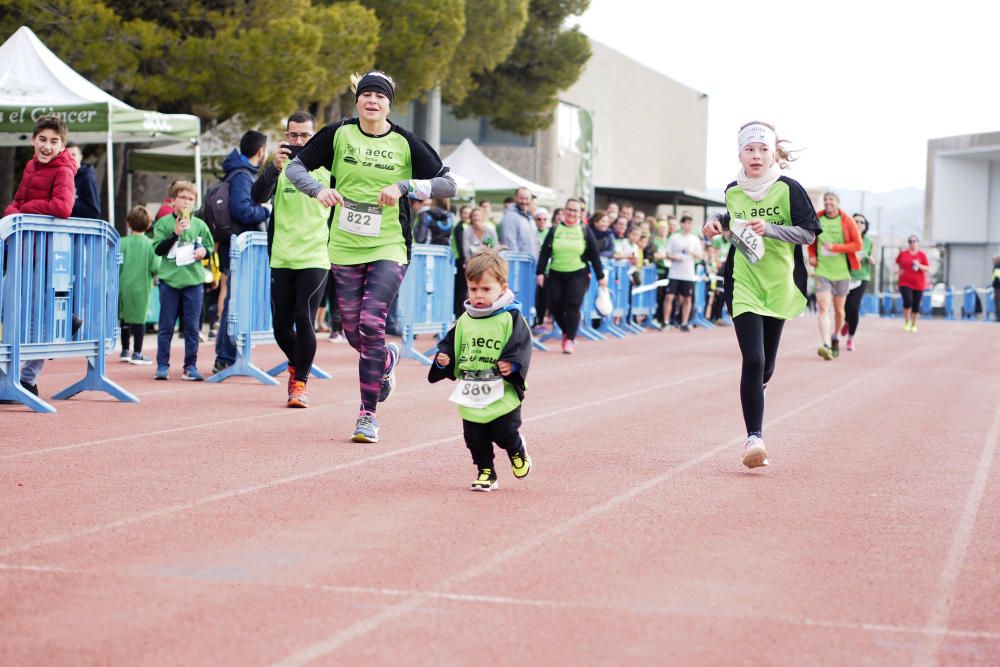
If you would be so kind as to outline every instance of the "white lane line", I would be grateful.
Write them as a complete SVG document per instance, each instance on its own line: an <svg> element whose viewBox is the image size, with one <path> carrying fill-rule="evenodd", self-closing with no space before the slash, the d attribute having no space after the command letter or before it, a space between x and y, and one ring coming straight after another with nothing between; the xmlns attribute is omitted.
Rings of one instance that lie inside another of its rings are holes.
<svg viewBox="0 0 1000 667"><path fill-rule="evenodd" d="M211 422L201 422L194 424L149 432L136 433L108 438L1 455L0 461L44 454L67 451L124 441L148 441L155 436L204 429L212 427L257 420L285 417L298 416L301 411L278 408L272 411ZM603 358L585 362L575 368L579 368L617 363L638 355L627 355L613 358ZM322 411L345 405L356 405L358 398L352 398L333 403L311 407L310 412ZM420 389L401 393L397 397L413 396L435 391L435 387L428 385ZM566 368L556 367L546 367L538 372L545 375L554 371L564 372Z"/></svg>
<svg viewBox="0 0 1000 667"><path fill-rule="evenodd" d="M942 572L938 591L926 622L926 628L947 627L958 581L965 563L966 556L982 501L1000 437L1000 405L998 405L992 424L985 441L976 470L974 480L950 546ZM913 664L917 667L933 666L937 664L936 657L941 645L942 635L934 634L927 637L918 651Z"/></svg>
<svg viewBox="0 0 1000 667"><path fill-rule="evenodd" d="M652 608L634 609L630 607L586 602L582 603L502 596L341 585L250 581L237 582L237 585L252 587L256 586L307 591L318 591L349 595L395 598L418 597L425 601L436 601L466 603L477 606L484 605L512 606L551 609L584 609L609 612L627 612L650 616L692 617L701 616L709 620L719 620L720 614L694 614L669 608ZM1000 632L949 629L941 627L931 628L870 623L857 623L811 619L797 619L792 617L773 615L751 617L744 615L722 613L725 618L784 623L789 625L869 632L926 635L936 634L958 638L984 639L993 641L1000 640ZM21 564L0 564L0 571L63 574L90 577L105 576L99 572L72 569L49 565ZM150 575L136 575L128 574L128 578L150 578ZM184 577L167 577L173 580ZM119 573L110 576L120 577Z"/></svg>
<svg viewBox="0 0 1000 667"><path fill-rule="evenodd" d="M685 471L713 458L720 453L742 442L746 437L741 435L700 455L666 470L660 474L574 516L529 539L500 552L479 564L445 579L433 587L433 592L443 592L452 587L475 578L525 554L530 551L623 504ZM284 667L304 665L334 652L346 644L374 630L387 621L394 620L420 605L424 598L420 596L413 596L370 617L361 620L323 639L296 652L275 664ZM889 367L916 353L921 348L913 348L878 368L856 378L766 423L769 428L827 400L832 396L871 378L880 376Z"/></svg>
<svg viewBox="0 0 1000 667"><path fill-rule="evenodd" d="M263 483L218 493L187 503L180 503L119 520L96 525L80 530L63 533L0 549L0 557L42 546L66 541L193 509L201 506L319 477L338 471L405 454L442 444L461 440L464 436L458 434L362 458L354 461L341 463L318 470L289 476ZM551 418L564 414L605 405L610 402L665 389L690 382L696 382L723 373L731 373L730 369L724 368L679 379L612 396L607 396L585 403L580 403L523 419L525 423Z"/></svg>

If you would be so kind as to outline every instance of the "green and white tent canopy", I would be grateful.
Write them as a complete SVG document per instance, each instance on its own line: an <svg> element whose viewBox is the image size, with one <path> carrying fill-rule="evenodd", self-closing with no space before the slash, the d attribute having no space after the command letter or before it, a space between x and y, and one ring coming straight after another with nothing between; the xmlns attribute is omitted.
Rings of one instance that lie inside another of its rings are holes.
<svg viewBox="0 0 1000 667"><path fill-rule="evenodd" d="M128 143L187 140L197 142L200 130L200 121L196 116L183 114L167 114L136 109L110 95L74 71L45 46L28 27L22 26L0 46L0 146L17 146L29 144L36 119L43 115L58 115L66 122L71 140L80 143L106 143L108 147L108 171L112 173L111 147L112 143ZM110 201L114 201L112 186L115 179L108 177Z"/></svg>

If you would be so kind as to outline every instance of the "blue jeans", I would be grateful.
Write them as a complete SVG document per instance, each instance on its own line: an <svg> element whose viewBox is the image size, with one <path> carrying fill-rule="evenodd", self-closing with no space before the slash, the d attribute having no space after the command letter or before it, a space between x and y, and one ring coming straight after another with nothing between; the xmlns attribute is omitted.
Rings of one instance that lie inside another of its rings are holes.
<svg viewBox="0 0 1000 667"><path fill-rule="evenodd" d="M181 331L185 343L184 368L196 367L199 342L199 323L204 291L203 285L196 285L179 289L171 287L161 281L159 285L160 311L157 338L157 367L169 366L170 346L173 335L174 325L179 315L181 319Z"/></svg>
<svg viewBox="0 0 1000 667"><path fill-rule="evenodd" d="M228 327L228 318L230 303L230 296L232 292L232 285L227 283L227 290L222 312L216 337L215 347L216 355L216 364L220 364L224 366L235 364L237 353L237 348L235 343L229 334ZM231 273L227 278L227 282L232 278Z"/></svg>

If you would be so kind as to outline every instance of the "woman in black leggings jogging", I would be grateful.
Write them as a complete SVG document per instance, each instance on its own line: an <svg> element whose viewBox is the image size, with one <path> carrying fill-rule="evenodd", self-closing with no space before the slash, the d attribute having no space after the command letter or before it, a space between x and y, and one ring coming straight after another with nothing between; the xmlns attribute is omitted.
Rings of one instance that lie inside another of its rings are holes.
<svg viewBox="0 0 1000 667"><path fill-rule="evenodd" d="M845 322L840 333L842 337L847 335L846 351L853 351L855 347L854 341L860 318L860 308L871 275L871 271L876 262L874 255L874 245L872 239L867 236L869 224L864 215L857 213L852 216L862 235L862 249L857 255L860 265L859 269L850 271L852 287L845 301Z"/></svg>
<svg viewBox="0 0 1000 667"><path fill-rule="evenodd" d="M581 224L582 204L579 200L570 198L563 210L563 221L553 226L543 241L536 269L538 287L544 287L549 309L562 332L562 351L566 354L574 353L574 342L580 323L582 303L589 286L589 272L592 271L602 287L607 284L595 237L590 229Z"/></svg>
<svg viewBox="0 0 1000 667"><path fill-rule="evenodd" d="M743 126L738 135L740 168L736 180L726 188L727 214L721 219L710 219L702 229L708 240L722 233L725 226L730 227L732 246L725 267L727 305L733 317L734 327L743 359L740 386L740 394L747 434L742 463L749 468L769 465L762 435L765 388L773 373L784 321L802 313L806 305L806 271L801 252L794 246L812 244L820 230L819 222L807 193L798 182L781 175L790 158L771 125L754 121Z"/></svg>

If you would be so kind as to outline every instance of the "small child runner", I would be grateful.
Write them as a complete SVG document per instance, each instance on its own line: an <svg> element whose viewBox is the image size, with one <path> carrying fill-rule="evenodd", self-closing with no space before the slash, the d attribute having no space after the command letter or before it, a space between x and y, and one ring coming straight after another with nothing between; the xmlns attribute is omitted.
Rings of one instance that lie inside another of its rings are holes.
<svg viewBox="0 0 1000 667"><path fill-rule="evenodd" d="M152 360L142 354L143 339L153 277L159 267L159 259L154 252L152 240L145 235L152 225L150 215L144 206L137 205L126 215L126 222L132 233L120 241L120 250L123 260L119 270L119 317L121 321L121 335L122 349L120 361L138 365L152 365ZM132 353L128 353L131 341Z"/></svg>
<svg viewBox="0 0 1000 667"><path fill-rule="evenodd" d="M520 410L532 348L530 330L508 285L508 264L496 251L491 249L480 253L468 261L465 272L469 297L465 304L466 311L438 345L438 353L427 377L433 383L446 378L460 381L450 399L458 405L463 421L464 438L479 472L471 487L472 491L488 492L498 488L493 446L494 442L507 452L515 478L523 478L529 473L531 464L520 429L522 422Z"/></svg>
<svg viewBox="0 0 1000 667"><path fill-rule="evenodd" d="M730 237L733 243L725 265L726 299L743 359L740 392L743 413L748 436L744 448L743 463L748 469L769 465L762 436L765 388L774 371L777 352L784 321L802 314L806 305L806 268L800 251L794 246L812 244L821 230L808 194L800 184L780 173L791 158L770 124L752 122L741 127L738 136L740 167L736 181L726 187L727 212L722 220L710 218L703 228L704 237L709 240L723 232L724 227L734 226ZM751 255L756 248L756 262L736 250L740 241ZM754 234L744 236L747 229Z"/></svg>

